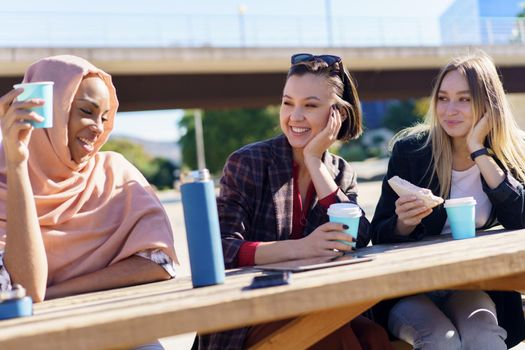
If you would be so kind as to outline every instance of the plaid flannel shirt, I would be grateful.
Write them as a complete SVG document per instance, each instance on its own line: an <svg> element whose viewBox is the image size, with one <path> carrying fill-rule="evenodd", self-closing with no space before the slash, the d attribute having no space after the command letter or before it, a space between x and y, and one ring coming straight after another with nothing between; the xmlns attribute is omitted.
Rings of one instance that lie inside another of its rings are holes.
<svg viewBox="0 0 525 350"><path fill-rule="evenodd" d="M289 239L292 229L293 203L293 167L292 148L283 134L272 139L248 145L233 153L227 160L220 183L221 187L217 201L225 264L227 268L237 268L237 257L240 246L246 241L275 241ZM340 158L325 151L323 162L341 190L337 192L337 201L356 203L357 198L356 185L356 175L347 162ZM228 331L199 336L199 349L242 349L249 329L247 327ZM309 211L303 234L308 235L320 225L328 221L326 209L320 205L316 196ZM368 230L369 223L363 214L359 227L357 247L366 246L370 239Z"/></svg>

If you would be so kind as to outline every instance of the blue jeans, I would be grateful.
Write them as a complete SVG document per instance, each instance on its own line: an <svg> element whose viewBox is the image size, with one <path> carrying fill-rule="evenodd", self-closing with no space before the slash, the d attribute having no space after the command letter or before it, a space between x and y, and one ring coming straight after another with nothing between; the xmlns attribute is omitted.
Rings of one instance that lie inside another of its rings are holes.
<svg viewBox="0 0 525 350"><path fill-rule="evenodd" d="M401 299L392 309L389 316L388 328L395 336L413 345L414 349L435 350L475 350L492 350L507 349L505 341L507 335L505 330L498 325L495 306L491 298L484 291L437 291L429 293L416 295Z"/></svg>

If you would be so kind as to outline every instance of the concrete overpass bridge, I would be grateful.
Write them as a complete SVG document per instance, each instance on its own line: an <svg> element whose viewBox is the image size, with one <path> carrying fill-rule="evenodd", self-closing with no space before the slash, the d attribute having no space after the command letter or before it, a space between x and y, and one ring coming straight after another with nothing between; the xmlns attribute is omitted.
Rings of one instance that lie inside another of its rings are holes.
<svg viewBox="0 0 525 350"><path fill-rule="evenodd" d="M24 71L30 63L42 57L67 53L81 56L93 62L113 75L121 104L121 111L181 108L215 108L258 107L280 103L280 96L291 54L298 52L327 53L341 56L358 83L358 90L363 100L428 96L439 68L453 56L480 48L492 56L502 75L507 92L525 92L525 46L518 44L508 45L467 47L462 46L354 48L226 48L208 47L132 48L0 48L0 91L8 91L15 82L20 82Z"/></svg>

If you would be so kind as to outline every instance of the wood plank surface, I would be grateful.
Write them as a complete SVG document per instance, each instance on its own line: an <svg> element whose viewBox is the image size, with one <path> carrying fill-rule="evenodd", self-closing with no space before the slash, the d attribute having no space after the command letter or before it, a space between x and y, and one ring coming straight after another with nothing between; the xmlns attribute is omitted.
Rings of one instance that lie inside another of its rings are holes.
<svg viewBox="0 0 525 350"><path fill-rule="evenodd" d="M47 301L35 306L35 315L31 317L0 321L0 349L103 349L119 347L129 347L163 337L194 331L205 333L330 310L374 303L383 299L438 289L487 287L503 290L523 289L525 273L525 230L497 232L466 240L454 241L447 236L420 242L378 246L361 249L360 254L374 257L373 261L295 274L291 285L253 290L244 290L254 276L261 273L254 270L235 271L228 274L225 285L193 289L189 279L180 279Z"/></svg>
<svg viewBox="0 0 525 350"><path fill-rule="evenodd" d="M525 289L525 273L518 274L490 280L481 281L467 284L456 287L456 289L477 290L513 290L521 292Z"/></svg>
<svg viewBox="0 0 525 350"><path fill-rule="evenodd" d="M345 307L313 313L308 315L299 317L269 336L248 349L252 350L289 350L306 349L333 332L366 310L373 306L373 303L366 303L349 307Z"/></svg>

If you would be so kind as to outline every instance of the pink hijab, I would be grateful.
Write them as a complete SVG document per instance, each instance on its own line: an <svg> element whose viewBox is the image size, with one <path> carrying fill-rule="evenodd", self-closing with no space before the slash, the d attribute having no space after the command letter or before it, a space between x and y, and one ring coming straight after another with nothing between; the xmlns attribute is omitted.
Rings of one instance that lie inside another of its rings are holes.
<svg viewBox="0 0 525 350"><path fill-rule="evenodd" d="M45 58L33 63L26 72L23 82L54 81L54 127L49 129L34 129L29 146L29 174L34 194L39 221L47 254L49 269L48 286L88 273L99 270L144 250L160 249L177 262L170 224L162 205L141 173L122 156L112 152L99 152L79 165L72 160L68 146L68 122L72 101L83 78L88 74L97 74L106 84L110 93L110 110L104 132L95 145L96 152L105 144L112 129L118 105L115 89L111 80L111 76L79 57L65 55ZM6 164L3 148L0 152L0 250L5 246L6 224Z"/></svg>

